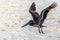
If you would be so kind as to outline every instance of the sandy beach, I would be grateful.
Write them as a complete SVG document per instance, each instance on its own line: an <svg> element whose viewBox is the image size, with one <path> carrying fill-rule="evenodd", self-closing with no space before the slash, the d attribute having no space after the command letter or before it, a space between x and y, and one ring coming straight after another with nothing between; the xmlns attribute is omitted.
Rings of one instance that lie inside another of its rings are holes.
<svg viewBox="0 0 60 40"><path fill-rule="evenodd" d="M60 40L60 0L0 0L0 40ZM40 34L38 31L38 27L28 26L30 25L28 25L23 28L20 26L22 26L30 20L32 19L32 17L28 10L29 10L30 6L31 6L32 2L35 2L38 14L39 13L40 14L42 10L52 4L54 1L57 3L57 7L51 10L48 14L48 16L44 22L43 26L44 25L48 27L44 27L43 30L45 34Z"/></svg>

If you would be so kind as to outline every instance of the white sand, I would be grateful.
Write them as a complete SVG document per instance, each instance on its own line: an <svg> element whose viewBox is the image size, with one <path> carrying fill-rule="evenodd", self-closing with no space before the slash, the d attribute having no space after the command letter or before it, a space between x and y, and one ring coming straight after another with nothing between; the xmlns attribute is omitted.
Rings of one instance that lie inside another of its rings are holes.
<svg viewBox="0 0 60 40"><path fill-rule="evenodd" d="M0 40L60 40L60 0L0 0ZM39 13L41 13L42 10L47 7L54 2L54 1L58 3L56 4L58 4L56 8L51 10L48 15L47 19L45 20L44 25L48 27L43 28L43 30L45 34L41 34L38 32L38 28L37 27L29 26L29 25L23 28L21 28L21 26L28 22L28 21L32 19L32 18L28 11L29 8L33 1L34 2L36 3L37 11Z"/></svg>

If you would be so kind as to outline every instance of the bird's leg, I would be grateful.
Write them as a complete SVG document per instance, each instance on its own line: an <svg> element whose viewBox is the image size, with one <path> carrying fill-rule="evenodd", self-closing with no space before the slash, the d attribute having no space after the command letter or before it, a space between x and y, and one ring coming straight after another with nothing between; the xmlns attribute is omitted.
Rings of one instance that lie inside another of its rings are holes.
<svg viewBox="0 0 60 40"><path fill-rule="evenodd" d="M42 33L40 31L40 27L38 27L39 33Z"/></svg>
<svg viewBox="0 0 60 40"><path fill-rule="evenodd" d="M42 25L41 21L39 26L38 30L39 28L39 33L44 33L42 29Z"/></svg>
<svg viewBox="0 0 60 40"><path fill-rule="evenodd" d="M41 33L44 34L43 29L42 31L42 26L41 28Z"/></svg>
<svg viewBox="0 0 60 40"><path fill-rule="evenodd" d="M38 28L40 34L41 32L40 27L41 29L41 25L42 24L38 23L39 27Z"/></svg>

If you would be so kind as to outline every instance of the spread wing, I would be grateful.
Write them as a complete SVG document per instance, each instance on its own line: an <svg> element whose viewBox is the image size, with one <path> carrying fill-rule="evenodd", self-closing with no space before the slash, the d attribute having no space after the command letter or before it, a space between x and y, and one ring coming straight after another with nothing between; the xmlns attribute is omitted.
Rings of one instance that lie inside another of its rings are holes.
<svg viewBox="0 0 60 40"><path fill-rule="evenodd" d="M37 21L37 20L39 17L39 15L36 11L35 3L33 2L29 10L29 11L33 18L33 21Z"/></svg>
<svg viewBox="0 0 60 40"><path fill-rule="evenodd" d="M43 10L42 11L40 15L40 22L41 20L42 24L47 16L47 14L51 9L56 7L57 5L57 3L53 2L52 4Z"/></svg>
<svg viewBox="0 0 60 40"><path fill-rule="evenodd" d="M53 2L51 5L44 9L43 9L41 13L47 14L49 11L57 6L57 3Z"/></svg>

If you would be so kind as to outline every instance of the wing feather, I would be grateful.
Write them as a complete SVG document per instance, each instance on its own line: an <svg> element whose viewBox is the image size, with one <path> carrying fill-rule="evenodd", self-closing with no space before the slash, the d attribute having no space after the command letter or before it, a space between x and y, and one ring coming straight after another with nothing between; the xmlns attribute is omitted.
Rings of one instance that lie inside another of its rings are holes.
<svg viewBox="0 0 60 40"><path fill-rule="evenodd" d="M29 10L29 11L32 16L34 21L38 21L37 20L39 17L39 15L36 11L35 3L33 2Z"/></svg>

